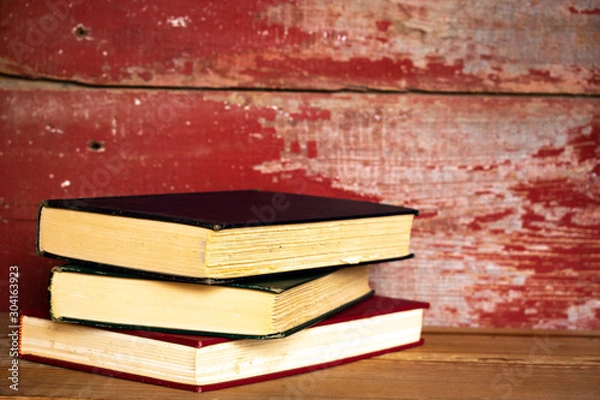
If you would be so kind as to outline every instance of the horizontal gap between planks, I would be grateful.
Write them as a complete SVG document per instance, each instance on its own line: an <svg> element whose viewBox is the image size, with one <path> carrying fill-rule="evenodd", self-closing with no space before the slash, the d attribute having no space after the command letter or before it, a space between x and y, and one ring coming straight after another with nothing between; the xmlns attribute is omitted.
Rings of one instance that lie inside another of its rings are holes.
<svg viewBox="0 0 600 400"><path fill-rule="evenodd" d="M68 84L72 86L91 89L143 90L208 91L264 92L283 93L307 93L324 94L351 93L374 94L388 95L411 94L433 95L440 96L456 96L460 95L481 96L516 97L567 97L600 98L600 94L570 93L515 92L436 91L431 91L416 89L395 90L391 89L382 89L366 87L349 87L337 89L286 88L246 87L227 86L221 87L177 86L162 86L150 85L146 86L132 85L118 85L110 84L104 85L87 83L74 80L65 80L49 78L33 78L3 73L0 73L0 79L15 80L25 82L31 82L57 84Z"/></svg>

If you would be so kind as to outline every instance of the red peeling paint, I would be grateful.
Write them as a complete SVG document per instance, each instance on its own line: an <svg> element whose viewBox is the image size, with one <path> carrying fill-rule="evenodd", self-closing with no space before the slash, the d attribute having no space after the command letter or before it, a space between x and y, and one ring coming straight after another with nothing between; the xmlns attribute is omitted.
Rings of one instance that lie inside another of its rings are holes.
<svg viewBox="0 0 600 400"><path fill-rule="evenodd" d="M398 82L403 82L406 89L417 88L421 86L428 76L434 75L438 77L442 86L447 85L448 88L460 84L474 88L482 85L483 80L475 75L470 75L463 72L464 65L459 62L448 65L434 58L430 60L424 68L416 67L410 59L393 59L386 57L375 59L363 57L357 57L344 61L333 59L294 58L289 56L269 60L259 56L256 61L256 68L245 70L244 73L250 75L259 80L270 79L272 71L285 69L285 74L299 83L308 80L311 76L318 75L325 77L330 85L339 86L347 86L346 82L353 82L353 86L357 88L375 87L390 88L397 86Z"/></svg>
<svg viewBox="0 0 600 400"><path fill-rule="evenodd" d="M392 24L392 22L388 20L380 20L375 22L378 30L385 33Z"/></svg>
<svg viewBox="0 0 600 400"><path fill-rule="evenodd" d="M316 158L318 157L318 153L317 142L314 140L310 140L306 142L307 150L307 158L312 159Z"/></svg>
<svg viewBox="0 0 600 400"><path fill-rule="evenodd" d="M292 141L290 145L290 151L293 153L301 154L302 150L300 143L296 140L294 141Z"/></svg>
<svg viewBox="0 0 600 400"><path fill-rule="evenodd" d="M586 301L597 298L599 286L597 280L588 280L554 272L537 274L525 280L521 286L508 283L494 286L494 293L505 301L496 304L491 311L485 310L486 305L485 293L489 291L489 287L484 285L478 285L468 295L470 304L474 305L471 312L477 315L479 322L485 326L500 328L524 328L569 329L571 321L578 319L583 319L579 323L594 329L600 328L600 320L577 315L573 310L569 316L569 310L585 304ZM583 309L593 316L597 313L599 309ZM552 299L547 301L544 297Z"/></svg>
<svg viewBox="0 0 600 400"><path fill-rule="evenodd" d="M469 169L474 172L487 171L495 170L499 168L500 168L501 165L505 165L510 163L510 161L508 161L501 164L493 163L488 164L484 165L466 166L465 170L466 169Z"/></svg>
<svg viewBox="0 0 600 400"><path fill-rule="evenodd" d="M538 158L553 157L559 156L559 155L564 153L565 149L563 148L543 148L539 150L539 151L532 155L532 157Z"/></svg>
<svg viewBox="0 0 600 400"><path fill-rule="evenodd" d="M529 69L529 78L534 81L539 81L544 82L549 84L553 84L562 82L563 79L556 77L552 76L550 71L547 71L535 69ZM525 79L529 79L526 77L522 78Z"/></svg>
<svg viewBox="0 0 600 400"><path fill-rule="evenodd" d="M590 72L591 75L592 76L585 80L589 86L596 86L600 85L600 70L596 69L592 69Z"/></svg>
<svg viewBox="0 0 600 400"><path fill-rule="evenodd" d="M503 246L503 250L509 254L512 253L523 252L527 250L527 249L524 245L518 244L507 244Z"/></svg>
<svg viewBox="0 0 600 400"><path fill-rule="evenodd" d="M571 6L570 8L569 6L569 11L573 14L593 15L599 15L600 13L600 8L588 9L584 9L580 10L575 8L576 7Z"/></svg>
<svg viewBox="0 0 600 400"><path fill-rule="evenodd" d="M425 208L427 209L419 209L419 219L430 219L438 216L439 214L439 210L435 209Z"/></svg>
<svg viewBox="0 0 600 400"><path fill-rule="evenodd" d="M192 76L194 72L194 63L191 61L185 61L182 70L181 68L181 73L185 76Z"/></svg>
<svg viewBox="0 0 600 400"><path fill-rule="evenodd" d="M368 36L366 39L370 40L372 39L377 41L383 44L385 44L389 43L389 39L387 38L377 36L377 37Z"/></svg>
<svg viewBox="0 0 600 400"><path fill-rule="evenodd" d="M143 71L136 74L143 80L146 82L150 82L152 80L153 76L153 74L149 71Z"/></svg>
<svg viewBox="0 0 600 400"><path fill-rule="evenodd" d="M446 64L442 61L435 58L431 57L429 62L427 64L427 71L445 77L454 77L462 74L463 64L459 62L455 62L454 64L450 65Z"/></svg>
<svg viewBox="0 0 600 400"><path fill-rule="evenodd" d="M579 208L594 204L600 205L600 200L596 200L588 195L582 187L570 181L566 178L560 179L542 179L520 184L510 188L514 194L525 197L530 203L537 204L542 204L548 206L559 206L571 208Z"/></svg>
<svg viewBox="0 0 600 400"><path fill-rule="evenodd" d="M513 214L515 210L509 209L505 209L507 210L502 210L495 212L483 215L479 215L474 218L472 222L468 224L468 228L475 230L481 230L483 225L501 220Z"/></svg>
<svg viewBox="0 0 600 400"><path fill-rule="evenodd" d="M451 315L458 315L459 313L459 312L458 308L445 305L443 308L445 312Z"/></svg>
<svg viewBox="0 0 600 400"><path fill-rule="evenodd" d="M568 144L573 147L574 150L578 157L578 161L581 163L590 160L600 160L600 117L593 124L585 126L572 130Z"/></svg>

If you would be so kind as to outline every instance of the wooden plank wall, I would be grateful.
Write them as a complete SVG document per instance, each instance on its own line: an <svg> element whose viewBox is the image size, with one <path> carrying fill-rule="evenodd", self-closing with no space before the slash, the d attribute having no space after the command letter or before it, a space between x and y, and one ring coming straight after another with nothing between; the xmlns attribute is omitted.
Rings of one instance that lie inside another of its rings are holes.
<svg viewBox="0 0 600 400"><path fill-rule="evenodd" d="M34 255L37 205L45 198L258 188L371 200L420 208L413 235L414 260L376 265L372 272L372 285L382 294L431 301L427 326L457 326L600 330L600 0L497 1L329 0L196 2L187 0L118 2L40 0L0 3L0 156L3 178L0 184L2 298L6 298L9 265L19 266L19 302L22 307L45 305L48 269L55 263Z"/></svg>

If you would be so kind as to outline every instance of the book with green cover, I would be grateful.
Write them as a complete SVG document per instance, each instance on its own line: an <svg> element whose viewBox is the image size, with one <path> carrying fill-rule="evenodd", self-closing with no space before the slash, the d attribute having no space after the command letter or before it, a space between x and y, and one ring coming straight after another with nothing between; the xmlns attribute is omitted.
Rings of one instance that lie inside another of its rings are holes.
<svg viewBox="0 0 600 400"><path fill-rule="evenodd" d="M369 265L363 265L338 269L322 269L306 271L302 274L272 276L211 285L201 283L170 281L105 270L100 270L78 265L57 266L52 270L49 287L51 317L56 320L107 327L129 328L253 338L269 339L287 336L373 294L369 284Z"/></svg>

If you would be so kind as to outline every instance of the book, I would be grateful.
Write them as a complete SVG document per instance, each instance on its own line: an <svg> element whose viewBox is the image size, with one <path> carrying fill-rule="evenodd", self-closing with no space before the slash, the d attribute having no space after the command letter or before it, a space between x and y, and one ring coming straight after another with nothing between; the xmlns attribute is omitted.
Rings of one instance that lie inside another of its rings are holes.
<svg viewBox="0 0 600 400"><path fill-rule="evenodd" d="M382 297L375 295L313 326L286 338L270 340L234 339L143 331L112 330L54 321L35 315L22 314L20 323L19 356L24 359L133 380L196 391L206 391L298 374L404 349L422 344L421 334L423 309L428 307L428 303Z"/></svg>
<svg viewBox="0 0 600 400"><path fill-rule="evenodd" d="M339 265L347 265L400 258L408 256L412 222L418 211L410 208L353 200L275 192L247 190L237 191L47 200L39 207L37 249L41 255L69 260L115 266L169 275L219 279L225 279Z"/></svg>
<svg viewBox="0 0 600 400"><path fill-rule="evenodd" d="M52 268L49 287L50 315L57 320L102 326L150 329L269 339L287 336L373 294L369 284L369 265L364 265L334 269L320 269L291 274L282 274L211 285L193 282L168 281L129 274L95 270L91 268L73 265Z"/></svg>

